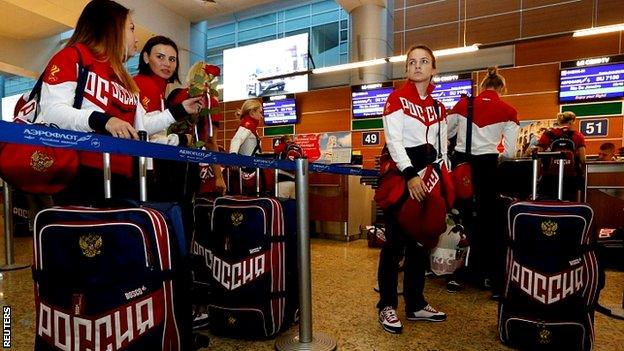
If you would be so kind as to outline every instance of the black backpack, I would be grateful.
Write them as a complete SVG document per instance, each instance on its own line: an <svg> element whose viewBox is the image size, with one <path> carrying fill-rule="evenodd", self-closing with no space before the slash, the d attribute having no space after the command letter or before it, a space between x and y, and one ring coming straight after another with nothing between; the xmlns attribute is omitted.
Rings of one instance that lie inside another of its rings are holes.
<svg viewBox="0 0 624 351"><path fill-rule="evenodd" d="M552 129L550 129L544 133L550 138L551 142L549 147L549 151L563 152L566 157L562 160L564 163L564 175L569 176L576 175L577 173L575 156L576 148L573 138L574 131L569 129L564 130L562 135L556 136ZM546 174L550 175L554 175L558 174L558 169L560 160L558 159L552 158L547 164L545 171Z"/></svg>

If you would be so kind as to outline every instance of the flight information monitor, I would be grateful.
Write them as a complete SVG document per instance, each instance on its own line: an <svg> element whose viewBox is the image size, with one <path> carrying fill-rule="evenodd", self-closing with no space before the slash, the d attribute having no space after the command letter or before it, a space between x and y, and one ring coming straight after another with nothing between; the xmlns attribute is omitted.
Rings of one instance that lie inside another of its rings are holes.
<svg viewBox="0 0 624 351"><path fill-rule="evenodd" d="M616 99L624 97L624 56L616 56L565 62L561 64L559 91L559 102L562 103Z"/></svg>
<svg viewBox="0 0 624 351"><path fill-rule="evenodd" d="M264 125L274 125L293 124L298 122L297 115L296 102L294 94L289 94L285 95L278 95L263 98L263 107Z"/></svg>
<svg viewBox="0 0 624 351"><path fill-rule="evenodd" d="M457 75L451 75L434 78L434 83L436 86L431 95L445 106L448 111L460 100L462 93L471 96L472 94L472 83L471 76L468 72L467 74Z"/></svg>
<svg viewBox="0 0 624 351"><path fill-rule="evenodd" d="M378 83L352 86L352 115L354 119L380 117L383 115L384 106L389 95L394 90L391 82L387 82L385 83Z"/></svg>

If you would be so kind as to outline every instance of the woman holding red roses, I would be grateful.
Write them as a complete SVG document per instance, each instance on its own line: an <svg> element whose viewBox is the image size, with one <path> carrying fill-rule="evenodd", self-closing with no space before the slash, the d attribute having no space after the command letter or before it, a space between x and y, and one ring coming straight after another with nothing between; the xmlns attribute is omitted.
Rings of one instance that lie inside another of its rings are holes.
<svg viewBox="0 0 624 351"><path fill-rule="evenodd" d="M94 132L120 138L138 139L137 129L146 131L150 136L182 117L173 111L159 113L147 116L139 101L137 85L122 64L137 51L137 42L134 32L134 23L129 9L112 0L91 0L84 8L78 20L74 31L66 46L51 58L45 70L41 91L39 120L59 128L85 132ZM104 198L102 153L79 152L80 167L74 181L54 198L57 204L91 204ZM131 196L138 193L136 184L132 181L132 157L113 154L111 158L112 187L114 195ZM73 106L78 84L78 75L76 67L80 65L88 70L89 82L95 82L92 87L83 91L84 99L79 109ZM188 99L177 109L183 113L200 108L202 103L199 99Z"/></svg>

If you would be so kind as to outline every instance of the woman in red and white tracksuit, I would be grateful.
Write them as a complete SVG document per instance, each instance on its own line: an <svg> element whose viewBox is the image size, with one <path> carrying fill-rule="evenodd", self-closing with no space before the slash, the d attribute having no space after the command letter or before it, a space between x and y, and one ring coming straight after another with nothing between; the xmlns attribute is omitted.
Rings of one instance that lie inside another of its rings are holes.
<svg viewBox="0 0 624 351"><path fill-rule="evenodd" d="M495 294L499 292L502 266L500 260L494 258L502 254L503 246L498 244L502 241L501 233L497 232L495 221L500 220L496 218L497 190L495 185L498 181L496 177L499 154L497 149L502 137L504 148L503 157L510 158L515 156L519 124L516 111L513 107L501 100L499 95L505 91L505 79L497 72L497 68L491 66L481 84L482 92L473 99L473 110L471 156L466 156L467 111L468 99L463 97L451 110L447 119L448 123L449 138L457 136L455 152L451 158L453 166L468 161L472 167L472 174L474 201L474 209L471 203L465 204L463 214L471 248L471 260L474 264L472 270L477 280L487 288L493 288ZM473 223L471 214L473 210L477 213Z"/></svg>
<svg viewBox="0 0 624 351"><path fill-rule="evenodd" d="M386 145L391 157L406 180L409 196L419 201L423 201L427 195L425 184L420 177L419 172L436 159L438 152L437 148L441 148L441 155L446 156L446 112L442 104L438 104L438 112L434 106L434 100L430 95L434 88L430 82L436 68L436 62L432 50L423 45L410 47L407 52L406 67L407 82L402 87L396 90L389 96L385 106L383 120ZM446 316L429 305L424 297L425 270L428 265L428 252L402 229L396 216L396 209L391 207L385 210L384 215L386 222L386 241L380 253L378 272L378 278L380 297L377 307L379 311L378 321L386 331L399 334L402 330L402 324L397 315L396 310L398 305L397 288L399 262L405 253L404 294L406 316L408 320L445 321ZM444 141L439 146L438 139Z"/></svg>
<svg viewBox="0 0 624 351"><path fill-rule="evenodd" d="M257 128L263 116L262 114L263 110L262 105L258 100L251 99L245 101L240 109L236 113L240 120L240 124L235 134L230 143L229 152L232 153L236 153L248 156L252 156L260 151L260 139L257 133Z"/></svg>
<svg viewBox="0 0 624 351"><path fill-rule="evenodd" d="M60 128L78 131L108 134L114 137L138 139L137 129L147 131L149 136L163 129L176 120L176 114L168 110L145 119L145 112L139 102L137 86L122 64L126 59L136 53L136 41L134 33L134 23L128 9L113 1L91 1L85 7L78 20L75 30L66 47L52 57L45 70L40 102L41 111L39 117L43 122ZM80 167L74 182L54 198L59 204L89 204L102 199L104 195L103 186L102 157L101 153L79 152ZM138 185L133 184L132 179L133 170L131 156L111 155L112 192L121 196L130 196L137 193ZM77 85L78 72L77 68L80 62L89 71L84 93L84 100L80 109L72 107ZM185 101L183 108L190 109L196 105L201 109L201 101Z"/></svg>

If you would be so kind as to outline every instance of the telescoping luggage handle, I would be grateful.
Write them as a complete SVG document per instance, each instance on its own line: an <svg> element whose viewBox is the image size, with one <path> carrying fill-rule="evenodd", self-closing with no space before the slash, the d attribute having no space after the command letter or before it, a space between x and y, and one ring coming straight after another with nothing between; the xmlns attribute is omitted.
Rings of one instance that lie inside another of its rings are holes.
<svg viewBox="0 0 624 351"><path fill-rule="evenodd" d="M554 152L534 152L532 155L533 170L532 179L532 200L537 200L537 185L538 177L539 159L550 158L555 158L559 160L558 165L558 200L563 200L563 182L564 168L565 164L564 161L566 158L565 152L560 152L556 151Z"/></svg>
<svg viewBox="0 0 624 351"><path fill-rule="evenodd" d="M103 153L103 161L104 183L104 191L105 199L112 199L111 172L110 153ZM144 202L147 201L147 157L139 157L139 173L140 197L140 201ZM143 141L147 141L147 131L138 131L139 140Z"/></svg>

